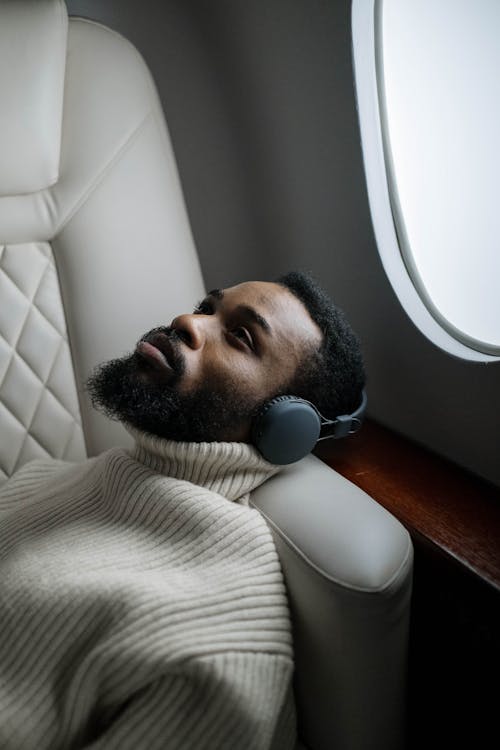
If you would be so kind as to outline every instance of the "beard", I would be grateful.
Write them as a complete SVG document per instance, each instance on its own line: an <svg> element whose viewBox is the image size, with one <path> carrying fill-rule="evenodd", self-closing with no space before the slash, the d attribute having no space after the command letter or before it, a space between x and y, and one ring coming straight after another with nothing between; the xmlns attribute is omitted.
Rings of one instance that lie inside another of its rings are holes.
<svg viewBox="0 0 500 750"><path fill-rule="evenodd" d="M138 429L160 437L179 441L198 442L226 441L231 439L244 420L250 421L258 411L258 405L244 395L238 394L235 387L206 383L189 393L179 393L178 386L186 367L175 332L168 328L156 328L141 338L146 341L153 333L161 332L168 336L173 349L172 366L173 372L159 371L136 352L124 357L112 360L97 367L88 379L86 385L93 406L111 419L124 422Z"/></svg>

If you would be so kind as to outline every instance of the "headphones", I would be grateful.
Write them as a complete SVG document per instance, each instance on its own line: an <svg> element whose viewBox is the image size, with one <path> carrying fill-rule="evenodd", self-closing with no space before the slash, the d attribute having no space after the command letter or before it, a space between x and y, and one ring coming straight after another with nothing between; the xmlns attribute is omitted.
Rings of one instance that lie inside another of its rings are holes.
<svg viewBox="0 0 500 750"><path fill-rule="evenodd" d="M274 464L283 465L295 462L311 452L317 442L326 438L338 439L357 432L361 427L367 404L367 393L363 389L360 406L351 414L341 415L332 420L324 418L312 403L303 399L290 395L278 396L266 402L254 420L252 427L252 442L264 459Z"/></svg>

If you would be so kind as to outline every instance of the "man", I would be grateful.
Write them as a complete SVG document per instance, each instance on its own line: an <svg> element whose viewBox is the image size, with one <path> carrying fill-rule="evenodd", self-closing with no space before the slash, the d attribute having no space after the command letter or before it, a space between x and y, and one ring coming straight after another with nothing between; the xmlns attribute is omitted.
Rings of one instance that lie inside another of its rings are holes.
<svg viewBox="0 0 500 750"><path fill-rule="evenodd" d="M2 637L0 641L0 747L5 750L22 748L173 749L293 748L296 737L291 689L293 657L285 589L270 532L259 513L245 504L249 492L279 470L251 447L252 422L265 401L289 393L312 401L326 417L354 410L359 403L364 377L358 341L342 315L309 277L293 272L275 282L249 282L224 290L213 290L191 314L176 317L169 327L153 329L141 339L132 355L100 366L87 383L95 406L125 423L137 442L133 451L115 448L79 465L35 460L15 475L0 492L0 597L2 601Z"/></svg>

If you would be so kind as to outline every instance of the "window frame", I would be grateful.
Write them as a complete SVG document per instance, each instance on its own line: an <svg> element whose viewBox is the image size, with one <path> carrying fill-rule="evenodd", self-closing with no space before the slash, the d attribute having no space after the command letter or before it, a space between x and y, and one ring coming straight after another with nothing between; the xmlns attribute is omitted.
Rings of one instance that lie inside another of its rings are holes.
<svg viewBox="0 0 500 750"><path fill-rule="evenodd" d="M423 335L440 348L453 356L470 361L487 362L499 361L498 348L481 342L458 329L443 316L433 303L414 264L397 193L388 134L383 85L383 64L381 44L382 0L352 0L352 49L356 96L366 181L372 221L377 247L384 269L402 307Z"/></svg>

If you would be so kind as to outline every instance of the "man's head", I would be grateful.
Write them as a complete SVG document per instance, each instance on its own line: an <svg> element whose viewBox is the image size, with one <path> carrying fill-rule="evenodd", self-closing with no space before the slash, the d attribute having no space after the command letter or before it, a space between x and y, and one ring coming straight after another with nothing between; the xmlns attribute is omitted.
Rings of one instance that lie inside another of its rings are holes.
<svg viewBox="0 0 500 750"><path fill-rule="evenodd" d="M323 416L332 420L338 415L351 413L360 405L362 390L365 384L365 375L362 354L358 339L342 312L310 276L297 272L291 272L277 279L277 283L282 285L301 301L322 334L321 344L300 366L289 386L291 394L312 402Z"/></svg>
<svg viewBox="0 0 500 750"><path fill-rule="evenodd" d="M110 416L162 437L186 441L250 441L251 423L265 401L277 395L290 394L311 400L326 416L335 416L357 406L364 380L361 357L357 340L340 312L308 276L292 272L275 282L248 282L223 290L212 290L192 313L175 317L170 326L156 328L144 335L131 355L102 365L89 379L88 387L94 404Z"/></svg>

